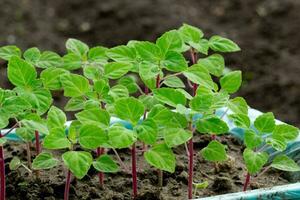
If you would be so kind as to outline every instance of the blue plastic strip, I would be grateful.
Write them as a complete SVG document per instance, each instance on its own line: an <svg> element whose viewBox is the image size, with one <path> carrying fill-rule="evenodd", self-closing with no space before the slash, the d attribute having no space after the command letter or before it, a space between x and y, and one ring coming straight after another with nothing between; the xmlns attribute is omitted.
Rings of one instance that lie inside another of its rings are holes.
<svg viewBox="0 0 300 200"><path fill-rule="evenodd" d="M254 190L243 192L234 193L221 195L211 197L201 198L197 199L200 200L295 200L299 200L300 198L300 183L293 183L295 184L291 184L273 187Z"/></svg>

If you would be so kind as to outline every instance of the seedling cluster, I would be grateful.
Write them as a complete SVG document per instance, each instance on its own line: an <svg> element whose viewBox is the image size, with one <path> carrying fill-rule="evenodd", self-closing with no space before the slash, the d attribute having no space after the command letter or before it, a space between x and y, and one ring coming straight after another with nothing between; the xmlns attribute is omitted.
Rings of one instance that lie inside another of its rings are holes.
<svg viewBox="0 0 300 200"><path fill-rule="evenodd" d="M197 134L211 134L211 142L196 155L212 162L224 162L227 158L225 146L218 141L218 136L229 132L228 126L223 120L225 113L239 127L245 129L244 142L246 147L243 154L247 175L244 187L246 191L251 176L258 175L271 167L287 171L299 171L299 167L292 159L280 153L286 149L288 142L294 140L298 135L299 130L291 125L283 124L277 125L272 113L261 114L252 125L248 116L248 105L242 97L229 97L240 88L242 81L241 71L224 72L225 62L221 53L235 52L240 50L237 44L226 38L215 35L206 40L202 31L195 27L185 24L178 29L166 32L154 42L142 41L129 41L127 45L122 45L111 48L99 46L91 48L86 44L76 39L69 39L66 43L67 54L62 57L55 52L47 51L42 52L36 47L31 48L22 53L16 46L5 46L0 48L0 58L8 61L7 74L9 81L16 87L12 90L0 89L0 129L6 128L10 122L15 122L11 130L1 135L0 142L1 200L5 200L5 174L3 145L6 141L4 136L16 127L16 134L27 144L28 164L26 165L16 158L10 163L11 170L24 166L38 177L41 170L50 170L63 162L67 170L64 200L69 198L70 179L73 174L78 180L87 175L90 168L95 168L99 173L99 185L104 188L104 173L114 173L120 170L131 171L132 177L133 199L138 196L137 159L137 151L136 144L143 144L143 157L147 163L158 170L159 184L162 185L163 171L175 173L176 159L172 149L181 145L186 147L188 159L188 199L193 199L193 185L198 189L207 187L208 183L192 184L198 180L193 180L194 158L193 137ZM63 109L52 105L52 91L62 91L69 100ZM130 148L132 167L126 167L118 156L118 149ZM65 112L75 112L75 119L66 127L67 118ZM35 142L36 149L35 158L31 161L30 143ZM130 123L130 128L126 127L122 121L113 124L112 116ZM264 151L267 147L271 147L277 151L271 154ZM228 108L221 116L216 111L221 108ZM117 156L111 156L106 153L110 148ZM63 150L61 157L57 157L56 150ZM97 157L93 156L92 151L97 151Z"/></svg>

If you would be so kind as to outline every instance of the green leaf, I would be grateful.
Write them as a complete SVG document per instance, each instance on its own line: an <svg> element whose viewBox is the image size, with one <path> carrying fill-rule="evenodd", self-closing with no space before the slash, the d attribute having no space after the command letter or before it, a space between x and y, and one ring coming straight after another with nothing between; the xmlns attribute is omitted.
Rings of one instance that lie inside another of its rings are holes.
<svg viewBox="0 0 300 200"><path fill-rule="evenodd" d="M63 58L63 63L62 68L66 69L67 70L71 70L69 71L73 70L80 69L83 64L80 55L78 55L73 53L69 53L64 56L63 56L62 60Z"/></svg>
<svg viewBox="0 0 300 200"><path fill-rule="evenodd" d="M287 147L287 142L286 142L284 137L280 135L272 135L271 137L267 138L266 139L266 143L272 146L275 150L280 151L284 151Z"/></svg>
<svg viewBox="0 0 300 200"><path fill-rule="evenodd" d="M233 93L237 91L240 87L242 82L242 78L241 71L237 70L239 71L234 71L230 72L223 76L220 80L221 88L227 92L229 93Z"/></svg>
<svg viewBox="0 0 300 200"><path fill-rule="evenodd" d="M170 52L167 52L164 58L165 59L161 61L161 65L165 68L170 71L176 72L180 72L186 70L188 66L187 63L187 62L182 54L177 52L172 51L168 51Z"/></svg>
<svg viewBox="0 0 300 200"><path fill-rule="evenodd" d="M124 120L129 120L131 123L136 124L144 113L145 108L143 104L139 100L132 97L127 97L129 98L122 98L116 101L114 105L116 115L120 118Z"/></svg>
<svg viewBox="0 0 300 200"><path fill-rule="evenodd" d="M90 149L95 149L108 142L108 138L104 130L96 125L92 124L86 124L82 126L79 131L79 142L82 147Z"/></svg>
<svg viewBox="0 0 300 200"><path fill-rule="evenodd" d="M28 119L24 119L20 121L22 125L23 126L29 130L33 133L35 131L37 131L41 133L42 134L48 135L49 133L49 131L47 127L45 122L41 120Z"/></svg>
<svg viewBox="0 0 300 200"><path fill-rule="evenodd" d="M59 149L70 148L71 146L71 144L67 137L64 129L59 128L55 128L50 131L49 135L46 136L44 140L43 147L45 147L47 149Z"/></svg>
<svg viewBox="0 0 300 200"><path fill-rule="evenodd" d="M168 52L169 51L174 51L178 52L181 51L183 43L183 42L180 35L177 30L172 30L167 32L166 32L160 37L156 40L156 43L157 45L161 50L164 54Z"/></svg>
<svg viewBox="0 0 300 200"><path fill-rule="evenodd" d="M119 167L113 159L108 155L101 155L97 160L93 162L93 167L97 170L106 173L114 173L118 171L119 169Z"/></svg>
<svg viewBox="0 0 300 200"><path fill-rule="evenodd" d="M110 89L108 95L109 93L110 97L111 95L114 100L115 101L121 98L125 98L129 97L129 92L127 88L125 86L121 85L116 85L114 86Z"/></svg>
<svg viewBox="0 0 300 200"><path fill-rule="evenodd" d="M64 128L67 120L66 116L64 112L58 108L54 106L53 106L49 109L47 119L47 127L48 125L49 129L58 128Z"/></svg>
<svg viewBox="0 0 300 200"><path fill-rule="evenodd" d="M300 171L300 168L296 162L287 156L285 155L279 155L275 157L271 165L271 167L284 171L288 171L293 172Z"/></svg>
<svg viewBox="0 0 300 200"><path fill-rule="evenodd" d="M289 141L295 140L298 137L299 133L299 129L291 125L285 124L278 124L280 125L276 125L274 130L273 131L273 136L280 136L284 138L284 140L288 142Z"/></svg>
<svg viewBox="0 0 300 200"><path fill-rule="evenodd" d="M105 128L106 127L108 127L110 123L110 117L109 113L106 110L94 108L92 109L87 109L80 112L75 115L78 120L83 124L95 124Z"/></svg>
<svg viewBox="0 0 300 200"><path fill-rule="evenodd" d="M41 68L60 67L62 65L62 61L63 61L61 57L56 53L49 51L44 51L41 55L40 57L35 64L37 66Z"/></svg>
<svg viewBox="0 0 300 200"><path fill-rule="evenodd" d="M166 144L169 148L175 147L179 145L183 144L188 141L188 140L192 138L192 133L181 128L167 128L162 130L162 134L164 138L164 140Z"/></svg>
<svg viewBox="0 0 300 200"><path fill-rule="evenodd" d="M160 49L156 44L146 41L140 41L142 42L137 42L134 46L138 54L141 58L143 60L151 62L158 62L162 57L162 53Z"/></svg>
<svg viewBox="0 0 300 200"><path fill-rule="evenodd" d="M212 36L209 40L209 46L212 50L220 52L233 52L240 51L240 50L239 46L232 41L226 38L219 36Z"/></svg>
<svg viewBox="0 0 300 200"><path fill-rule="evenodd" d="M21 160L17 157L14 156L12 160L10 161L9 165L9 169L12 170L16 170L22 165Z"/></svg>
<svg viewBox="0 0 300 200"><path fill-rule="evenodd" d="M5 138L0 138L0 146L2 146L6 143L7 139Z"/></svg>
<svg viewBox="0 0 300 200"><path fill-rule="evenodd" d="M174 89L170 88L161 88L159 89L153 90L154 97L161 102L173 107L176 107L178 103L179 104L185 105L186 103L186 99L184 95L180 92Z"/></svg>
<svg viewBox="0 0 300 200"><path fill-rule="evenodd" d="M77 142L77 139L79 135L79 131L82 126L82 124L77 120L73 120L70 125L68 131L68 139L74 144L78 143Z"/></svg>
<svg viewBox="0 0 300 200"><path fill-rule="evenodd" d="M243 114L248 115L248 107L247 103L244 98L240 97L235 97L237 98L231 99L228 103L228 108L233 112L237 114Z"/></svg>
<svg viewBox="0 0 300 200"><path fill-rule="evenodd" d="M158 126L163 126L167 123L168 123L170 118L172 118L172 111L171 111L162 105L158 104L159 105L155 105L148 114L147 119L153 119Z"/></svg>
<svg viewBox="0 0 300 200"><path fill-rule="evenodd" d="M190 42L199 43L201 39L204 35L202 31L199 29L193 26L186 24L184 24L180 27L179 32L181 36L184 41L184 42L188 43Z"/></svg>
<svg viewBox="0 0 300 200"><path fill-rule="evenodd" d="M146 144L150 144L151 145L155 143L157 139L158 133L158 128L154 120L148 118L141 123L134 127L135 132L137 133L138 139L139 139Z"/></svg>
<svg viewBox="0 0 300 200"><path fill-rule="evenodd" d="M254 131L250 129L246 129L244 135L244 142L247 148L253 149L261 145L263 141L262 137L260 136Z"/></svg>
<svg viewBox="0 0 300 200"><path fill-rule="evenodd" d="M0 107L0 111L4 114L8 114L7 115L12 117L16 116L21 113L31 108L31 105L23 98L19 96L13 96L5 99Z"/></svg>
<svg viewBox="0 0 300 200"><path fill-rule="evenodd" d="M117 79L125 75L132 67L133 66L129 63L114 62L110 62L104 66L104 76L111 79Z"/></svg>
<svg viewBox="0 0 300 200"><path fill-rule="evenodd" d="M17 128L15 131L17 136L23 140L23 141L27 142L31 142L34 138L35 136L32 130L27 129L29 128L20 127L22 128Z"/></svg>
<svg viewBox="0 0 300 200"><path fill-rule="evenodd" d="M195 64L190 67L183 73L185 77L189 78L188 79L194 83L195 83L210 89L214 89L214 83L208 70L202 66L198 64Z"/></svg>
<svg viewBox="0 0 300 200"><path fill-rule="evenodd" d="M135 77L131 76L125 76L121 77L118 81L118 84L122 85L126 87L128 89L129 93L134 93L138 91L138 85L137 85Z"/></svg>
<svg viewBox="0 0 300 200"><path fill-rule="evenodd" d="M21 57L21 51L18 47L11 45L7 45L9 46L4 46L0 48L0 58L4 60L8 60L7 61L11 59L11 57L17 56L15 57Z"/></svg>
<svg viewBox="0 0 300 200"><path fill-rule="evenodd" d="M113 60L119 62L131 62L135 61L136 57L136 53L133 49L129 47L124 45L120 45L112 48L106 51L106 55Z"/></svg>
<svg viewBox="0 0 300 200"><path fill-rule="evenodd" d="M191 100L193 97L186 91L185 90L185 89L180 88L176 88L175 90L181 93L185 96L186 99Z"/></svg>
<svg viewBox="0 0 300 200"><path fill-rule="evenodd" d="M269 112L264 114L263 114L259 116L255 119L254 124L255 128L262 133L269 133L273 131L275 127L275 119L273 113Z"/></svg>
<svg viewBox="0 0 300 200"><path fill-rule="evenodd" d="M85 66L83 69L83 73L86 78L93 80L99 80L101 78L102 74L102 69L100 67L92 65L87 65L89 66Z"/></svg>
<svg viewBox="0 0 300 200"><path fill-rule="evenodd" d="M208 53L209 47L209 41L207 39L203 39L203 38L197 43L193 42L189 42L189 45L195 49L199 52L205 55L209 54Z"/></svg>
<svg viewBox="0 0 300 200"><path fill-rule="evenodd" d="M5 116L1 113L0 114L0 129L7 127L9 123L9 117Z"/></svg>
<svg viewBox="0 0 300 200"><path fill-rule="evenodd" d="M92 155L90 153L82 151L69 151L65 153L62 156L63 161L66 166L72 173L76 178L81 179L86 175L93 161Z"/></svg>
<svg viewBox="0 0 300 200"><path fill-rule="evenodd" d="M50 169L58 165L59 164L59 160L53 157L54 156L50 153L42 152L44 153L41 153L33 160L32 167L34 170L49 169Z"/></svg>
<svg viewBox="0 0 300 200"><path fill-rule="evenodd" d="M104 80L100 79L102 80L98 80L94 82L94 89L99 95L104 96L102 95L107 95L109 91L109 87L108 83Z"/></svg>
<svg viewBox="0 0 300 200"><path fill-rule="evenodd" d="M174 153L172 151L166 144L162 143L163 144L158 144L152 147L151 149L144 153L144 156L146 160L150 165L155 167L156 168L172 173L174 173L176 164L176 161Z"/></svg>
<svg viewBox="0 0 300 200"><path fill-rule="evenodd" d="M51 105L53 100L52 97L51 93L48 89L39 87L35 87L33 88L27 88L26 90L23 88L16 88L18 95L27 100L31 105L33 110L34 110L40 115L44 114L49 108Z"/></svg>
<svg viewBox="0 0 300 200"><path fill-rule="evenodd" d="M87 45L84 43L76 39L71 39L73 38L66 40L66 47L69 53L70 52L71 52L82 57L86 56L87 52L88 54L89 49L88 45Z"/></svg>
<svg viewBox="0 0 300 200"><path fill-rule="evenodd" d="M7 73L8 78L13 85L18 86L30 86L36 78L37 77L37 73L35 69L32 65L18 57L14 56L9 60L8 66Z"/></svg>
<svg viewBox="0 0 300 200"><path fill-rule="evenodd" d="M220 91L216 93L213 93L213 101L212 105L210 109L213 110L214 110L226 107L228 104L229 99L229 95L228 93L223 91Z"/></svg>
<svg viewBox="0 0 300 200"><path fill-rule="evenodd" d="M61 76L61 80L64 90L64 95L68 97L77 97L82 96L88 92L89 92L90 89L88 80L84 77L80 75L74 74L69 74L67 75Z"/></svg>
<svg viewBox="0 0 300 200"><path fill-rule="evenodd" d="M136 143L137 136L135 132L131 130L127 129L121 125L117 124L109 128L108 133L109 142L112 147L117 148L127 148L131 146L135 141Z"/></svg>
<svg viewBox="0 0 300 200"><path fill-rule="evenodd" d="M167 78L162 82L166 85L170 87L177 88L185 88L185 86L181 79L175 76L171 76Z"/></svg>
<svg viewBox="0 0 300 200"><path fill-rule="evenodd" d="M107 48L99 46L97 46L92 48L91 48L88 53L88 58L89 62L93 62L94 63L103 65L106 64L108 59L106 55Z"/></svg>
<svg viewBox="0 0 300 200"><path fill-rule="evenodd" d="M210 142L207 147L204 148L200 151L202 156L206 159L206 160L214 162L218 162L227 160L226 149L225 151L225 146L219 142L215 140L214 140Z"/></svg>
<svg viewBox="0 0 300 200"><path fill-rule="evenodd" d="M211 118L206 118L200 119L197 121L196 126L197 130L201 133L205 133L220 134L228 133L229 129L227 125L224 121L217 117L209 117Z"/></svg>
<svg viewBox="0 0 300 200"><path fill-rule="evenodd" d="M84 107L84 99L81 97L74 97L70 99L67 103L64 108L65 111L75 111L82 110Z"/></svg>
<svg viewBox="0 0 300 200"><path fill-rule="evenodd" d="M35 63L40 59L41 55L40 50L37 48L36 47L32 47L32 48L27 49L24 53L23 55L26 61L30 62L34 64Z"/></svg>
<svg viewBox="0 0 300 200"><path fill-rule="evenodd" d="M52 68L48 68L42 71L40 75L42 81L45 88L47 88L51 90L59 90L62 88L62 84L60 80L60 77L64 75L70 73L66 70L61 68L54 68L50 67Z"/></svg>
<svg viewBox="0 0 300 200"><path fill-rule="evenodd" d="M268 159L268 154L264 152L261 152L257 153L252 150L248 148L246 148L243 153L243 157L248 171L250 174L254 174L260 171L265 164L267 163Z"/></svg>
<svg viewBox="0 0 300 200"><path fill-rule="evenodd" d="M225 62L223 57L219 54L213 54L205 58L201 59L199 59L197 63L202 66L206 68L209 72L210 73L218 77L222 75L225 66Z"/></svg>
<svg viewBox="0 0 300 200"><path fill-rule="evenodd" d="M208 93L203 93L196 96L191 100L189 104L191 109L195 111L201 112L205 112L208 111L213 104L213 102L214 98L212 94Z"/></svg>
<svg viewBox="0 0 300 200"><path fill-rule="evenodd" d="M242 114L230 114L232 115L228 115L228 118L233 121L236 126L242 128L248 128L250 127L250 123L251 123L249 118L248 115Z"/></svg>

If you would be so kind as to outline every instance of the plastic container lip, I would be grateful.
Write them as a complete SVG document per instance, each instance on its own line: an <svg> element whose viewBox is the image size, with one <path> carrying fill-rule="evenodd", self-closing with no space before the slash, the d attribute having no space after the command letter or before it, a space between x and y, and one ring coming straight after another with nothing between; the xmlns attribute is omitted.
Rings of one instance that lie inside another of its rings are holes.
<svg viewBox="0 0 300 200"><path fill-rule="evenodd" d="M300 198L300 183L293 183L295 184L290 184L260 189L243 192L232 193L221 195L209 197L194 199L195 200L285 200L283 199L290 200L295 199L299 200Z"/></svg>

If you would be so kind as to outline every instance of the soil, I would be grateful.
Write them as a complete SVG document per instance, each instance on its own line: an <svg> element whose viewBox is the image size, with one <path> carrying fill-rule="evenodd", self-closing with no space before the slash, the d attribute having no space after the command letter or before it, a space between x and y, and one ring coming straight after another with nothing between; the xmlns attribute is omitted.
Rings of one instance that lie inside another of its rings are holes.
<svg viewBox="0 0 300 200"><path fill-rule="evenodd" d="M243 147L238 140L228 135L218 137L217 139L227 146L228 153L229 157L227 161L218 164L217 166L213 163L206 161L197 153L210 142L210 137L205 135L197 135L194 140L195 144L194 149L196 153L194 169L195 171L194 182L199 182L208 181L209 185L206 189L198 189L197 197L202 197L241 191L244 179L245 167L242 161L242 156ZM20 168L16 171L10 171L8 165L13 156L19 156L26 165L26 152L23 144L8 143L5 147L5 157L7 178L7 200L56 200L63 199L65 179L66 171L63 166L58 166L53 169L40 172L40 179L36 179L34 174L30 174L24 168ZM187 199L187 165L188 161L184 147L179 147L174 149L177 159L176 170L174 174L164 172L163 188L158 187L157 171L145 163L140 151L138 159L139 172L138 173L138 180L139 200L182 200ZM131 173L124 170L114 174L105 174L105 185L104 189L100 189L97 173L94 169L91 169L86 177L81 180L73 179L71 183L70 194L70 200L127 200L131 199ZM264 174L252 181L249 189L254 189L271 186L286 184L288 181L284 179L281 172L276 170L269 170ZM130 150L119 150L120 157L130 169ZM57 152L58 157L63 152ZM114 154L109 151L108 154Z"/></svg>
<svg viewBox="0 0 300 200"><path fill-rule="evenodd" d="M202 28L207 35L220 34L236 41L242 48L241 52L227 56L227 65L233 68L243 69L245 83L239 94L245 97L251 106L263 111L273 111L280 120L300 126L300 81L299 77L300 71L300 38L298 32L300 28L300 1L292 0L192 0L179 1L173 0L143 0L139 1L123 0L100 1L96 0L43 0L22 0L18 1L0 0L0 23L0 46L8 44L16 44L23 49L33 46L37 46L43 50L52 50L64 53L64 41L71 36L82 40L93 46L101 44L109 47L118 44L124 44L133 39L146 40L153 40L165 31L179 26L185 22ZM0 73L0 87L9 87L5 77L5 68L3 64ZM54 101L58 105L65 104L59 93Z"/></svg>

